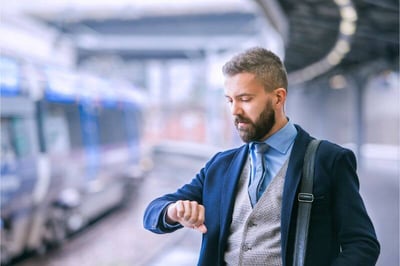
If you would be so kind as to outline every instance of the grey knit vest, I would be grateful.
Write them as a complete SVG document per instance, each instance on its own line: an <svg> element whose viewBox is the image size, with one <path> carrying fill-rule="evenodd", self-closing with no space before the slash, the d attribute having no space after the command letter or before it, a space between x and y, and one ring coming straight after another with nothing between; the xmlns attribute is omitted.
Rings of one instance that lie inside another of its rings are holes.
<svg viewBox="0 0 400 266"><path fill-rule="evenodd" d="M278 266L282 265L281 252L281 209L284 180L287 171L288 159L284 164L278 173L273 179L255 206L252 209L248 194L248 189L250 162L251 161L247 160L239 181L231 225L224 258L227 265L259 266Z"/></svg>

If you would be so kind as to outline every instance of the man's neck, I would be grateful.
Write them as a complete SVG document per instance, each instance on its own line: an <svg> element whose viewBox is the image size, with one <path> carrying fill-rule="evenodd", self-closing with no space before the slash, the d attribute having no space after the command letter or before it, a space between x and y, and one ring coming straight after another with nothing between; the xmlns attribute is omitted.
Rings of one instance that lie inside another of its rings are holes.
<svg viewBox="0 0 400 266"><path fill-rule="evenodd" d="M274 125L268 133L262 139L262 141L264 141L284 127L288 122L289 121L287 117L284 117L284 118L277 120Z"/></svg>

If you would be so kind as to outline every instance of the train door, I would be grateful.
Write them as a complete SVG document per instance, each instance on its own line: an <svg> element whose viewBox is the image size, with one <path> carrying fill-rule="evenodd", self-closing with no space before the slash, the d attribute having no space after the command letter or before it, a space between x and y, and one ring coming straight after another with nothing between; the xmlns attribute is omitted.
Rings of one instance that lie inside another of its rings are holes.
<svg viewBox="0 0 400 266"><path fill-rule="evenodd" d="M84 226L84 221L83 217L79 212L79 207L82 201L82 195L85 191L87 182L87 167L88 161L82 134L83 129L80 105L74 102L69 102L52 99L43 99L40 104L41 106L41 123L44 152L48 158L50 167L50 172L52 183L49 197L54 202L52 210L48 215L50 216L45 237L48 243L54 245L59 245L67 235L78 230Z"/></svg>
<svg viewBox="0 0 400 266"><path fill-rule="evenodd" d="M77 108L61 103L50 102L45 99L41 99L37 104L37 113L40 141L42 173L43 179L48 181L42 184L44 194L38 197L41 203L37 213L36 226L43 228L42 232L32 235L31 240L34 244L38 237L42 238L42 242L47 246L58 246L64 241L68 233L68 221L65 214L71 206L76 205L75 197L65 192L73 185L80 184L80 170L83 165L79 163L73 164L71 157L75 156L78 162L80 154L76 146L80 147L80 141L79 134L71 132L68 117L72 117L72 121L79 120ZM76 140L77 134L79 139Z"/></svg>
<svg viewBox="0 0 400 266"><path fill-rule="evenodd" d="M0 208L1 212L0 225L0 232L1 262L3 263L20 254L25 250L30 229L34 208L33 197L34 199L34 190L38 180L37 169L38 167L36 157L38 153L38 149L34 111L34 103L21 88L20 83L21 78L20 73L20 66L16 61L11 58L0 56L0 71L1 75L0 84L0 112L1 116L0 135L1 141L0 160L1 164L0 171Z"/></svg>
<svg viewBox="0 0 400 266"><path fill-rule="evenodd" d="M27 243L31 224L34 213L34 190L38 180L37 173L37 145L35 135L36 130L33 116L34 112L34 104L27 99L19 98L9 98L1 97L1 164L0 188L1 220L1 259L3 263L20 254L25 250Z"/></svg>
<svg viewBox="0 0 400 266"><path fill-rule="evenodd" d="M68 234L76 231L83 227L84 223L83 216L79 213L79 209L86 186L87 168L88 160L85 151L85 145L82 135L84 128L82 121L82 112L76 85L76 77L74 74L53 68L45 68L44 73L46 83L44 87L43 95L38 103L38 122L40 130L41 148L43 154L47 157L49 168L51 184L46 202L52 203L51 211L47 213L48 217L46 224L46 230L44 236L46 243L53 245L59 245Z"/></svg>

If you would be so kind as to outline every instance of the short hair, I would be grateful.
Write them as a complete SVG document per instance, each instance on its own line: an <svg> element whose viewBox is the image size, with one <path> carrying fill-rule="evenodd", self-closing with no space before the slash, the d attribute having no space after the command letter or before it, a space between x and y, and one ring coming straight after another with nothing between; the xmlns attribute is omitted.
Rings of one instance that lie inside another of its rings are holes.
<svg viewBox="0 0 400 266"><path fill-rule="evenodd" d="M254 47L236 55L223 66L222 70L224 75L232 77L233 76L240 73L251 73L255 75L258 80L262 83L266 91L272 91L277 88L283 88L287 90L288 81L287 80L287 73L285 67L279 57L272 52L264 48L258 47Z"/></svg>

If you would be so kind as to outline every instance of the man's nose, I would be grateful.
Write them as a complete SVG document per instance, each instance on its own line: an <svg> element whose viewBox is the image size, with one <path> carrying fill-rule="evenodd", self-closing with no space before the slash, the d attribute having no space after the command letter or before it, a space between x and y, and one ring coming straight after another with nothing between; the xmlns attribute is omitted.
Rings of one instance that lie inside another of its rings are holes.
<svg viewBox="0 0 400 266"><path fill-rule="evenodd" d="M238 115L242 114L242 110L240 106L237 102L232 102L231 105L231 114L235 116Z"/></svg>

